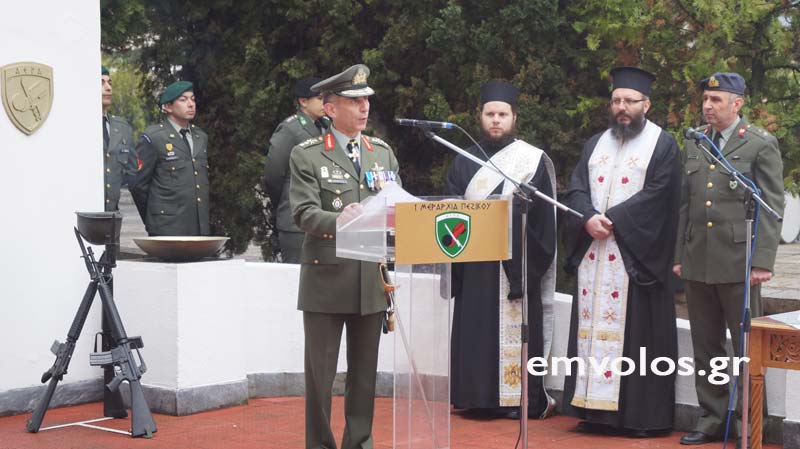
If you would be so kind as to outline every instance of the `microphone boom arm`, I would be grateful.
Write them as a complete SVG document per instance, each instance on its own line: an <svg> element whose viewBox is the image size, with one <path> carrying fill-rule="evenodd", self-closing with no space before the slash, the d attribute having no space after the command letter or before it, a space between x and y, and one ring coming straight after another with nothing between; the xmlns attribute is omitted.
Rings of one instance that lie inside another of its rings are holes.
<svg viewBox="0 0 800 449"><path fill-rule="evenodd" d="M715 155L701 142L699 137L696 137L698 147L702 149L708 157L709 157L725 171L736 180L738 186L741 186L751 194L752 198L756 200L765 211L779 222L782 222L783 217L770 207L752 187L742 179L742 175L736 171L733 171ZM701 133L703 140L708 140L707 136Z"/></svg>
<svg viewBox="0 0 800 449"><path fill-rule="evenodd" d="M579 218L583 218L582 214L555 200L547 195L542 193L534 187L524 183L520 183L509 177L499 169L464 150L435 134L432 130L427 129L423 131L427 137L465 157L483 167L485 167L500 175L506 180L514 185L520 192L524 190L534 195L552 205L564 211L572 214Z"/></svg>

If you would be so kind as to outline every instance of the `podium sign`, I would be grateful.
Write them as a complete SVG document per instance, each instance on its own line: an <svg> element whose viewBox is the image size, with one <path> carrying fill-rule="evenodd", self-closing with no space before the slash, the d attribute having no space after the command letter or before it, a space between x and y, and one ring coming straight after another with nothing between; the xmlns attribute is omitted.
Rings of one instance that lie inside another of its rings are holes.
<svg viewBox="0 0 800 449"><path fill-rule="evenodd" d="M395 254L397 264L421 264L507 260L512 256L509 244L510 225L510 200L500 200L458 200L399 203L395 204L395 227L396 231Z"/></svg>

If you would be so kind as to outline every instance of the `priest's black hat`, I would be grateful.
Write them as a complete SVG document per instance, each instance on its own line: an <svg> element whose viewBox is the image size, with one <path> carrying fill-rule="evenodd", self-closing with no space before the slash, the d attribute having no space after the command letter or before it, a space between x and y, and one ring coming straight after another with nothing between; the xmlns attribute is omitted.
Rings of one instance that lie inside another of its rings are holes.
<svg viewBox="0 0 800 449"><path fill-rule="evenodd" d="M654 75L640 68L623 66L612 69L610 73L613 79L613 88L627 88L635 90L646 96L650 96L651 92L651 86L655 79Z"/></svg>
<svg viewBox="0 0 800 449"><path fill-rule="evenodd" d="M517 108L518 90L514 85L504 81L491 81L481 85L480 91L481 99L481 106L492 101L500 101L510 104L513 108Z"/></svg>

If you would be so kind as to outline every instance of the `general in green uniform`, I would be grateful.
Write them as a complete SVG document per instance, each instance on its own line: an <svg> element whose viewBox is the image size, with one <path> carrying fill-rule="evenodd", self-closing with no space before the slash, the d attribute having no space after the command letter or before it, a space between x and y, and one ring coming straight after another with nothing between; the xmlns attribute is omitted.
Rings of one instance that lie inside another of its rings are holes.
<svg viewBox="0 0 800 449"><path fill-rule="evenodd" d="M335 449L337 445L330 427L331 395L343 327L347 327L347 354L348 366L344 406L345 426L341 449L369 449L373 447L372 429L377 363L382 313L386 307L378 264L336 258L336 220L339 215L356 216L361 208L359 202L377 193L386 181L398 180L398 163L390 147L380 139L360 134L367 124L369 112L369 96L375 92L367 85L368 67L356 65L311 87L324 94L324 110L333 122L328 133L300 144L293 149L290 160L291 179L290 200L295 223L306 233L302 249L298 307L303 313L305 341L306 425L306 449Z"/></svg>
<svg viewBox="0 0 800 449"><path fill-rule="evenodd" d="M687 140L685 144L683 190L673 271L684 280L695 360L695 373L703 370L707 375L694 375L698 400L703 413L694 430L681 438L681 443L690 445L707 443L721 438L724 431L730 385L712 385L707 378L712 369L709 361L716 357L725 357L726 326L730 331L735 354L739 357L740 333L745 286L743 278L746 266L746 235L744 191L719 164L709 158L695 141ZM781 213L783 208L782 162L777 140L765 130L750 124L739 115L745 89L744 79L736 73L717 73L701 82L703 92L703 114L708 125L698 129L715 142L732 166L757 184L767 205ZM779 238L780 224L763 211L759 216L750 275L752 316L761 315L760 284L771 278ZM711 149L710 143L703 139L702 144Z"/></svg>
<svg viewBox="0 0 800 449"><path fill-rule="evenodd" d="M209 215L208 138L205 132L191 123L197 113L192 82L180 81L167 86L160 99L160 104L167 114L161 123L149 126L140 137L136 149L142 164L135 185L131 190L147 231L150 236L203 236L210 235Z"/></svg>
<svg viewBox="0 0 800 449"><path fill-rule="evenodd" d="M280 123L271 137L264 174L264 179L271 202L276 215L276 225L283 263L299 263L300 254L304 233L294 224L289 199L289 186L290 182L289 159L292 148L308 139L322 135L327 127L327 121L324 115L322 96L319 92L313 92L310 87L319 82L321 78L307 77L296 82L293 91L298 111Z"/></svg>
<svg viewBox="0 0 800 449"><path fill-rule="evenodd" d="M137 158L134 148L133 134L131 126L123 118L112 115L108 112L113 102L113 96L112 81L107 67L101 67L102 96L103 155L104 175L104 211L114 211L119 210L120 188L136 175L138 168Z"/></svg>

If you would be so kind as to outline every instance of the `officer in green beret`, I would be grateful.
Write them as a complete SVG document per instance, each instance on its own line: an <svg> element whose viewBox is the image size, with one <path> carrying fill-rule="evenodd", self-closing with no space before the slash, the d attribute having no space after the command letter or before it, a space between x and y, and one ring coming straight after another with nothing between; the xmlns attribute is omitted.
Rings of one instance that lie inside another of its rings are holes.
<svg viewBox="0 0 800 449"><path fill-rule="evenodd" d="M746 236L744 191L723 167L707 156L697 143L712 148L707 141L685 140L683 190L673 271L684 280L693 343L696 390L702 413L693 431L683 436L679 442L686 445L698 445L721 439L724 432L730 384L713 385L707 375L712 372L711 360L717 357L727 357L725 346L726 328L730 330L734 352L739 356L741 322L746 280L751 284L751 306L753 317L761 316L760 285L771 280L781 225L771 216L765 213L759 214L756 240L753 247L752 266L748 280L742 279L746 264ZM749 123L740 113L744 102L745 80L737 73L716 73L700 82L703 93L702 111L707 125L697 129L714 142L734 168L756 183L765 202L780 214L783 210L782 161L777 139L765 130ZM697 374L702 369L706 376Z"/></svg>
<svg viewBox="0 0 800 449"><path fill-rule="evenodd" d="M276 217L276 226L283 263L299 263L301 246L305 235L293 222L289 200L289 185L290 181L289 164L289 157L293 147L311 138L319 136L327 129L328 121L323 108L322 94L311 90L311 86L323 79L315 77L306 77L296 83L293 91L296 103L297 112L280 123L271 137L264 174L264 179Z"/></svg>
<svg viewBox="0 0 800 449"><path fill-rule="evenodd" d="M103 65L101 71L103 146L104 178L104 205L105 211L114 211L119 210L120 188L135 176L138 169L138 162L134 147L132 127L123 118L110 114L109 110L113 103L113 90L109 70Z"/></svg>
<svg viewBox="0 0 800 449"><path fill-rule="evenodd" d="M205 132L191 123L196 114L196 102L192 82L178 81L168 86L161 95L159 103L166 115L160 123L149 126L140 137L136 149L142 164L134 186L131 190L147 231L150 236L210 236L209 213L208 138Z"/></svg>
<svg viewBox="0 0 800 449"><path fill-rule="evenodd" d="M305 344L305 383L306 449L337 448L330 425L331 395L343 327L347 327L347 353L348 367L345 391L345 426L341 449L369 449L373 447L372 429L376 375L382 316L387 306L378 264L336 257L336 221L338 216L353 217L360 213L362 200L378 193L387 181L398 181L398 162L389 145L380 139L361 134L367 124L370 107L369 97L375 92L367 84L369 68L359 64L312 86L312 90L323 93L324 110L333 123L325 135L304 141L293 149L290 158L291 183L289 196L294 221L305 233L300 259L301 264L298 307L303 313Z"/></svg>

